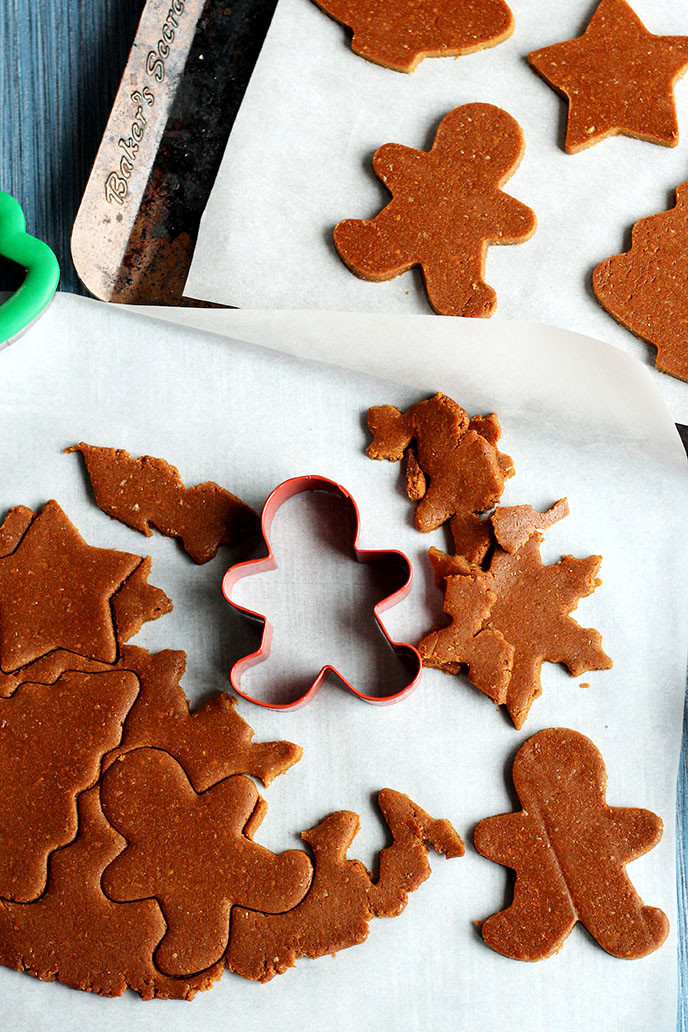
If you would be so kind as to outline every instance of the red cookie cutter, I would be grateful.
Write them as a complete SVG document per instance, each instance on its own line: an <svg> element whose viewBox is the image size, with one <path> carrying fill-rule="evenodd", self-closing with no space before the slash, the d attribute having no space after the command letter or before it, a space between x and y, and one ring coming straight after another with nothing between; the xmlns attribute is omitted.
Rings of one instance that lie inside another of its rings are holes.
<svg viewBox="0 0 688 1032"><path fill-rule="evenodd" d="M251 702L269 709L284 710L301 708L313 699L330 673L334 674L354 695L368 703L380 705L395 703L407 697L415 688L420 678L422 663L418 650L408 643L393 641L379 616L404 599L409 593L412 583L412 568L407 556L396 550L365 550L358 547L360 528L360 515L354 499L344 487L321 476L310 475L291 478L275 488L266 501L261 514L261 533L268 549L268 556L237 564L229 568L222 581L222 592L228 603L245 616L263 624L263 633L258 650L236 661L230 670L230 681L237 694ZM323 491L339 495L352 506L356 526L353 544L354 557L358 563L371 563L385 558L397 562L407 570L407 577L400 588L376 604L373 609L378 626L396 655L411 661L414 674L401 691L385 697L371 696L358 691L332 665L325 665L319 672L305 694L294 702L275 704L256 699L242 691L239 686L243 671L269 658L273 627L264 615L248 609L234 602L231 597L235 585L241 578L277 568L278 564L272 551L269 537L273 519L281 505L295 495L312 491Z"/></svg>

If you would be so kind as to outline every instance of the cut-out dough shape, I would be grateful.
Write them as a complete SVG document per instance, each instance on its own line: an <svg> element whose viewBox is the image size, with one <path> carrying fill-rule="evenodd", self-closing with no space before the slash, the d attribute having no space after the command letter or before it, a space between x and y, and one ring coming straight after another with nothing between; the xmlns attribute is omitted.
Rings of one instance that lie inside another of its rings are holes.
<svg viewBox="0 0 688 1032"><path fill-rule="evenodd" d="M64 673L54 685L23 684L10 699L0 700L0 857L0 898L22 902L34 900L44 891L48 874L48 857L54 850L72 841L77 833L77 796L98 780L103 755L119 743L125 718L137 695L139 684L133 673L116 671L96 674Z"/></svg>
<svg viewBox="0 0 688 1032"><path fill-rule="evenodd" d="M542 514L529 505L525 505L497 508L490 518L497 543L508 553L513 553L523 546L531 535L537 530L546 530L570 514L567 498L562 498Z"/></svg>
<svg viewBox="0 0 688 1032"><path fill-rule="evenodd" d="M234 545L257 527L257 514L239 498L210 481L191 488L185 488L177 469L164 460L146 455L134 459L126 450L91 446L83 442L65 450L82 454L98 506L111 517L150 537L153 526L165 535L181 538L183 546L195 563L202 564L214 558L220 545Z"/></svg>
<svg viewBox="0 0 688 1032"><path fill-rule="evenodd" d="M463 663L469 665L469 680L498 704L505 704L516 728L521 727L534 700L541 694L540 674L542 662L564 663L575 678L587 670L610 669L612 662L602 649L599 631L581 627L570 615L581 598L592 593L600 582L596 577L602 558L594 555L581 560L567 555L554 565L544 566L539 552L543 536L535 530L514 554L496 546L487 569L473 568L466 572L450 573L456 560L433 548L430 557L436 569L436 579L445 586L444 610L453 620L449 626L431 631L418 646L425 664L456 673ZM512 526L534 521L528 506L521 520L511 511L508 518Z"/></svg>
<svg viewBox="0 0 688 1032"><path fill-rule="evenodd" d="M533 68L556 90L569 100L569 107L565 149L571 155L610 136L621 134L668 146L675 146L678 141L678 127L673 90L674 84L688 68L688 36L658 36L649 32L625 0L602 0L582 37L552 45L530 53L528 59Z"/></svg>
<svg viewBox="0 0 688 1032"><path fill-rule="evenodd" d="M675 206L671 209L642 219L633 225L630 250L602 261L594 270L592 283L596 299L619 323L657 349L656 365L659 370L688 382L688 294L686 290L688 279L688 181L677 188Z"/></svg>
<svg viewBox="0 0 688 1032"><path fill-rule="evenodd" d="M347 811L333 813L301 836L311 847L314 857L314 874L311 888L302 902L286 914L270 915L238 908L233 912L230 943L226 958L227 967L246 978L265 982L294 965L299 957L317 958L363 942L367 938L369 921L375 916L395 916L404 909L409 892L415 891L430 874L425 841L449 858L464 855L463 843L448 821L435 821L403 794L384 788L378 795L379 806L393 835L394 843L381 852L379 876L375 883L361 861L347 859L347 852L359 828L358 815Z"/></svg>
<svg viewBox="0 0 688 1032"><path fill-rule="evenodd" d="M411 460L407 462L407 494L416 502L415 527L424 533L434 530L449 519L458 552L473 563L482 559L492 541L492 527L477 516L495 506L503 493L505 480L514 473L512 459L498 450L497 444L501 431L496 415L469 417L463 408L446 395L438 393L434 397L417 403L404 412L391 405L372 407L368 412L368 423L373 439L366 452L371 459L397 461L410 452Z"/></svg>
<svg viewBox="0 0 688 1032"><path fill-rule="evenodd" d="M111 598L142 560L136 555L87 545L56 502L49 501L28 528L16 550L0 560L0 666L6 672L12 672L55 649L62 648L94 660L111 663L117 660L117 643L110 602Z"/></svg>
<svg viewBox="0 0 688 1032"><path fill-rule="evenodd" d="M154 620L171 611L173 604L163 591L148 583L151 567L150 557L144 557L111 598L111 608L114 621L116 638L119 645L133 637L140 629L144 622ZM109 664L80 656L63 649L56 649L11 673L0 672L0 698L9 697L20 684L28 682L51 684L66 670L78 670L84 672L95 672L108 668ZM35 515L28 507L18 506L10 510L0 526L0 559L8 556L18 548L25 534L35 519ZM52 564L59 567L63 557L58 549L52 556Z"/></svg>
<svg viewBox="0 0 688 1032"><path fill-rule="evenodd" d="M374 172L394 198L374 219L349 219L338 223L334 230L334 244L345 265L360 278L373 281L389 280L420 265L429 302L437 314L470 317L489 317L496 308L496 293L484 280L486 252L489 244L513 244L525 242L536 230L536 219L532 210L500 189L519 166L524 150L523 134L517 122L506 111L489 104L475 103L456 108L442 119L429 152L390 143L378 148L373 157Z"/></svg>
<svg viewBox="0 0 688 1032"><path fill-rule="evenodd" d="M396 0L315 0L319 7L337 21L353 31L352 51L370 61L401 72L412 73L425 57L459 56L497 45L511 36L514 26L513 15L504 0L415 0L411 3L400 3Z"/></svg>
<svg viewBox="0 0 688 1032"><path fill-rule="evenodd" d="M102 881L105 893L115 902L151 898L158 900L168 929L154 956L157 967L165 974L182 978L208 969L221 959L228 945L231 907L238 905L276 914L298 905L310 886L313 868L305 853L291 849L277 856L251 839L262 817L264 805L253 782L242 776L227 778L198 795L181 766L167 753L157 749L140 749L124 754L108 768L101 782L101 805L108 820L128 841L127 849L106 868Z"/></svg>
<svg viewBox="0 0 688 1032"><path fill-rule="evenodd" d="M548 729L532 737L520 748L513 766L513 781L523 810L488 818L477 825L474 837L476 847L483 856L517 871L511 906L487 919L482 926L483 940L496 951L517 960L542 960L560 950L577 921L581 921L601 946L616 958L640 958L658 949L667 937L670 924L661 910L643 905L624 869L626 864L652 849L662 837L662 821L654 813L643 809L611 807L605 802L606 772L602 757L590 739L570 729Z"/></svg>

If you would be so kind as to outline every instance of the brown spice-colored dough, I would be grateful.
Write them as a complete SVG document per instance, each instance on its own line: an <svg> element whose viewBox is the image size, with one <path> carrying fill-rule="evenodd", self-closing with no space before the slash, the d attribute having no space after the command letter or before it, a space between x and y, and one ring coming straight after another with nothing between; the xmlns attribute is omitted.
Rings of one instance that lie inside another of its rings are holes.
<svg viewBox="0 0 688 1032"><path fill-rule="evenodd" d="M319 7L337 21L353 31L352 50L367 60L401 72L412 73L425 57L459 56L497 45L511 36L514 26L513 15L504 0L408 0L404 3L394 0L315 0Z"/></svg>
<svg viewBox="0 0 688 1032"><path fill-rule="evenodd" d="M0 671L0 699L11 697L18 687L27 683L52 684L66 671L88 673L102 672L112 669L112 665L87 659L65 650L56 650L10 674Z"/></svg>
<svg viewBox="0 0 688 1032"><path fill-rule="evenodd" d="M13 552L18 546L21 540L34 518L34 511L24 506L20 505L10 509L0 527L0 557L5 557Z"/></svg>
<svg viewBox="0 0 688 1032"><path fill-rule="evenodd" d="M512 905L487 919L482 926L483 939L495 950L514 959L534 961L548 957L559 950L579 919L602 947L616 958L642 958L662 945L670 928L663 911L643 905L623 867L652 848L662 839L662 820L647 809L609 807L605 801L606 769L601 755L589 738L568 729L548 729L532 737L518 750L513 769L514 784L523 810L488 818L477 825L474 836L475 846L482 855L517 871Z"/></svg>
<svg viewBox="0 0 688 1032"><path fill-rule="evenodd" d="M462 574L471 574L472 566L462 555L450 555L435 547L431 547L428 552L429 557L433 571L436 586L441 590L445 589L446 578L453 575Z"/></svg>
<svg viewBox="0 0 688 1032"><path fill-rule="evenodd" d="M223 964L191 979L168 978L159 972L152 961L155 948L165 933L165 922L157 904L153 899L122 904L113 902L104 895L100 884L102 872L124 847L124 840L105 820L99 804L99 790L97 786L80 795L78 802L78 834L74 842L51 855L49 884L41 898L30 905L0 901L0 963L15 970L28 972L45 981L57 980L75 989L88 990L104 996L120 996L129 986L146 1000L154 997L191 999L198 990L207 989L222 974Z"/></svg>
<svg viewBox="0 0 688 1032"><path fill-rule="evenodd" d="M441 120L430 152L390 143L378 148L373 157L374 172L394 198L373 220L347 219L334 228L334 245L345 264L357 277L374 281L390 280L416 266L421 268L429 303L438 314L469 317L488 317L496 309L496 293L484 280L487 245L521 243L533 236L537 222L532 210L500 189L516 170L524 153L524 139L519 125L506 111L489 104L473 103L452 110Z"/></svg>
<svg viewBox="0 0 688 1032"><path fill-rule="evenodd" d="M368 898L374 914L380 917L392 917L401 913L407 904L408 893L416 890L431 874L425 843L429 844L439 853L451 858L464 855L464 843L447 819L435 820L404 794L387 788L378 792L378 805L395 841L380 852L378 879L368 887Z"/></svg>
<svg viewBox="0 0 688 1032"><path fill-rule="evenodd" d="M255 843L245 832L254 833L264 809L254 783L244 776L229 777L198 795L180 765L167 753L157 749L143 748L124 754L108 768L101 782L101 805L108 820L127 840L128 846L106 869L101 880L105 893L115 901L156 898L165 917L167 931L155 953L155 965L165 974L182 977L205 971L221 959L228 945L231 906L238 905L266 912L278 913L295 907L309 889L313 868L305 853L293 849L277 855Z"/></svg>
<svg viewBox="0 0 688 1032"><path fill-rule="evenodd" d="M592 282L595 295L600 304L622 325L657 349L656 365L659 370L688 382L688 296L686 290L688 275L688 181L676 188L676 205L670 210L641 219L633 226L630 251L605 259L594 270Z"/></svg>
<svg viewBox="0 0 688 1032"><path fill-rule="evenodd" d="M246 774L259 778L266 786L300 760L302 748L288 741L253 742L253 730L237 712L234 698L225 693L218 693L203 703L192 713L180 682L185 670L185 652L168 650L153 654L134 646L124 646L119 663L120 669L133 671L140 681L140 692L127 720L120 747L103 761L108 766L118 754L141 747L156 747L170 753L181 765L196 791L201 792L221 780L236 774Z"/></svg>
<svg viewBox="0 0 688 1032"><path fill-rule="evenodd" d="M156 900L116 903L106 898L101 887L102 872L127 844L102 816L98 787L80 795L77 839L51 854L47 889L38 901L27 905L0 901L0 963L18 970L26 970L44 979L58 978L64 984L110 996L120 994L129 986L146 999L156 997L189 999L200 989L208 989L225 967L222 960L203 973L186 979L165 977L155 966L153 955L165 932L165 921ZM135 646L123 647L116 672L105 676L136 679L141 688L127 717L121 743L109 742L104 747L116 746L102 759L105 768L124 750L151 744L170 749L185 766L197 789L232 773L249 773L269 782L299 759L302 750L288 742L252 743L252 730L236 713L232 700L224 694L210 699L191 714L179 681L185 667L185 654L167 650L154 656ZM257 827L256 819L245 828L246 835ZM55 783L46 783L52 801ZM15 693L18 700L24 691L36 686L26 686ZM3 736L0 731L0 767L2 763ZM64 662L79 658L63 652ZM60 682L49 690L59 690Z"/></svg>
<svg viewBox="0 0 688 1032"><path fill-rule="evenodd" d="M115 622L117 639L120 644L127 641L138 633L144 623L158 618L172 611L173 603L163 590L147 583L151 570L151 557L145 557L112 598L112 610Z"/></svg>
<svg viewBox="0 0 688 1032"><path fill-rule="evenodd" d="M581 598L591 594L600 583L596 576L601 563L600 555L579 559L566 554L555 565L543 566L540 551L542 536L537 532L513 555L496 548L489 567L497 597L490 614L490 622L514 648L514 662L507 694L506 705L515 726L520 729L533 702L541 693L540 673L542 662L563 663L574 678L587 671L611 668L612 662L602 649L601 636L597 630L580 626L570 615Z"/></svg>
<svg viewBox="0 0 688 1032"><path fill-rule="evenodd" d="M580 559L565 555L556 565L543 566L540 554L541 534L535 531L515 553L509 553L499 547L495 547L488 569L473 568L467 572L452 573L455 557L449 557L435 549L430 554L438 584L445 589L444 611L453 619L449 626L433 630L421 642L418 648L425 664L457 674L462 664L473 663L468 675L472 683L496 702L505 704L516 727L521 727L533 702L541 693L540 672L543 661L563 663L574 677L588 670L611 668L612 662L602 649L600 632L579 626L570 616L581 597L591 594L600 582L595 578L601 562L600 555ZM508 518L512 526L522 521L512 512ZM488 629L497 635L491 641L482 639ZM507 649L499 649L501 640L511 649L510 662Z"/></svg>
<svg viewBox="0 0 688 1032"><path fill-rule="evenodd" d="M184 549L198 565L207 562L215 556L220 545L236 543L257 527L257 514L239 498L212 482L203 483L191 488L185 488L177 469L164 460L145 455L135 459L126 450L91 446L83 442L70 448L65 452L80 452L84 459L97 504L105 513L147 536L151 536L153 526L166 536L181 537Z"/></svg>
<svg viewBox="0 0 688 1032"><path fill-rule="evenodd" d="M479 570L471 570L468 574L445 576L445 590L444 611L452 618L450 626L430 632L420 643L419 649L424 665L456 674L465 664L471 682L497 704L505 703L513 669L515 649L505 638L501 631L490 624L491 612L497 597L489 577Z"/></svg>
<svg viewBox="0 0 688 1032"><path fill-rule="evenodd" d="M117 660L117 644L110 603L111 598L142 560L136 555L87 545L56 502L50 500L29 526L15 551L0 559L0 666L6 672L12 672L55 649L62 648L94 660L111 663Z"/></svg>
<svg viewBox="0 0 688 1032"><path fill-rule="evenodd" d="M0 844L0 897L24 903L37 898L45 889L48 876L48 858L53 851L73 840L77 833L77 795L98 781L102 755L120 742L123 723L139 689L138 679L132 673L116 671L96 674L64 673L54 685L23 684L10 699L0 700Z"/></svg>
<svg viewBox="0 0 688 1032"><path fill-rule="evenodd" d="M560 520L568 516L570 512L567 499L563 497L542 514L529 505L502 507L495 510L491 517L491 521L496 541L506 552L515 553L536 530L546 530Z"/></svg>
<svg viewBox="0 0 688 1032"><path fill-rule="evenodd" d="M347 811L330 814L314 828L301 834L314 854L314 875L310 890L301 903L287 913L273 916L238 908L233 911L230 942L226 957L227 967L246 978L264 982L293 966L299 957L317 958L363 942L367 937L369 923L373 916L395 916L404 909L409 891L415 891L430 873L424 841L430 842L436 850L450 857L464 855L463 843L448 821L435 821L403 794L384 788L378 795L379 805L395 841L380 854L380 872L376 883L360 861L347 859L347 852L359 828L358 815Z"/></svg>
<svg viewBox="0 0 688 1032"><path fill-rule="evenodd" d="M571 155L609 136L621 134L668 146L675 146L678 141L678 128L673 90L674 85L688 67L688 36L658 36L649 32L625 0L602 0L582 37L543 48L528 55L529 63L550 85L569 100L569 108L565 150Z"/></svg>
<svg viewBox="0 0 688 1032"><path fill-rule="evenodd" d="M500 431L496 416L469 418L463 408L446 395L439 393L432 398L416 403L404 413L390 405L372 407L368 412L368 424L374 439L367 449L368 456L373 459L398 461L415 441L410 490L407 465L407 492L412 499L419 499L415 515L415 525L422 533L434 530L451 517L464 526L478 513L493 508L503 493L505 477L514 473L511 458L499 452L497 447ZM468 559L476 562L475 554L487 549L483 530L471 537L472 545ZM423 473L422 481L415 468Z"/></svg>
<svg viewBox="0 0 688 1032"><path fill-rule="evenodd" d="M145 557L111 598L112 613L115 621L115 632L119 645L136 634L144 622L156 619L172 610L172 603L162 590L148 584L151 567L150 557ZM76 670L84 672L95 672L108 668L109 664L89 659L62 649L56 649L11 673L0 672L0 698L8 698L20 684L28 682L47 684L53 683L65 670ZM0 558L15 551L35 517L31 509L19 505L10 511L0 527ZM63 557L58 548L52 557L52 563L59 567Z"/></svg>

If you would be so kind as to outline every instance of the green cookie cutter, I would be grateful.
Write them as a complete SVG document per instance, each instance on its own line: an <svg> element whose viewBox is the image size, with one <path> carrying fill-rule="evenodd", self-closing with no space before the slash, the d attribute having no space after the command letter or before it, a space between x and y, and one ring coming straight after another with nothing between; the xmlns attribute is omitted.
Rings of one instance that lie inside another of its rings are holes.
<svg viewBox="0 0 688 1032"><path fill-rule="evenodd" d="M23 267L26 271L26 276L20 287L0 306L0 343L4 343L25 329L44 309L53 297L59 281L60 271L57 259L48 245L26 233L25 217L21 207L11 195L0 191L0 255Z"/></svg>

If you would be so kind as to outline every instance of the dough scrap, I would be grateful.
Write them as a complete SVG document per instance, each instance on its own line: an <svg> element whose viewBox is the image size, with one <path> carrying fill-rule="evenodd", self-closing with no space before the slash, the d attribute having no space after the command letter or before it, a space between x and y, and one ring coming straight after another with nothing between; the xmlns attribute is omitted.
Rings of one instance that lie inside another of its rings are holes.
<svg viewBox="0 0 688 1032"><path fill-rule="evenodd" d="M83 442L64 450L82 454L98 506L111 517L150 537L153 526L166 536L180 537L185 550L198 565L214 559L220 545L234 545L254 530L258 521L256 513L239 498L212 482L203 483L191 488L185 488L177 469L162 459L146 455L134 459L126 450L91 446Z"/></svg>

